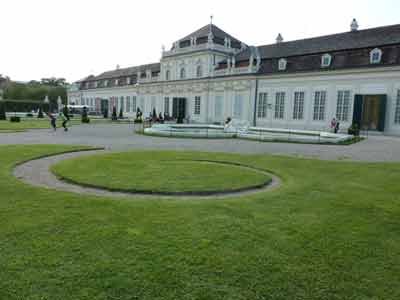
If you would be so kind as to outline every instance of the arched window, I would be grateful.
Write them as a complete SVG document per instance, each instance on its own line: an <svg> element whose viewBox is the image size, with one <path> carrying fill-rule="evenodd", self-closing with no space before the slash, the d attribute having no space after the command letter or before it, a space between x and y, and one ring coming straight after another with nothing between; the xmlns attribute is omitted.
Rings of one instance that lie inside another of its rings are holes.
<svg viewBox="0 0 400 300"><path fill-rule="evenodd" d="M185 68L181 68L180 71L180 79L185 79L186 77L186 73Z"/></svg>
<svg viewBox="0 0 400 300"><path fill-rule="evenodd" d="M165 74L165 80L168 80L166 81L170 80L170 72L168 69Z"/></svg>
<svg viewBox="0 0 400 300"><path fill-rule="evenodd" d="M370 63L373 64L377 64L381 62L382 54L382 50L378 49L380 48L374 48L370 53Z"/></svg>
<svg viewBox="0 0 400 300"><path fill-rule="evenodd" d="M202 67L201 65L198 65L196 69L196 75L198 78L203 76Z"/></svg>
<svg viewBox="0 0 400 300"><path fill-rule="evenodd" d="M321 67L329 67L331 65L332 57L330 54L324 54L321 59Z"/></svg>
<svg viewBox="0 0 400 300"><path fill-rule="evenodd" d="M283 58L281 59L279 59L278 66L279 70L282 71L286 70L287 62L287 60Z"/></svg>

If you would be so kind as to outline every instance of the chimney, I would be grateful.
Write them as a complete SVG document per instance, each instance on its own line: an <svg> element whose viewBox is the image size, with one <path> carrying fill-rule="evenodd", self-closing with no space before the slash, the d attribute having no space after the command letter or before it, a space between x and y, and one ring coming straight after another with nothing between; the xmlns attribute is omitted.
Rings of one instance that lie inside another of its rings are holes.
<svg viewBox="0 0 400 300"><path fill-rule="evenodd" d="M284 39L283 38L281 34L279 33L276 39L276 43L278 44L283 42Z"/></svg>
<svg viewBox="0 0 400 300"><path fill-rule="evenodd" d="M353 32L358 31L359 26L357 20L354 18L351 24L351 31Z"/></svg>

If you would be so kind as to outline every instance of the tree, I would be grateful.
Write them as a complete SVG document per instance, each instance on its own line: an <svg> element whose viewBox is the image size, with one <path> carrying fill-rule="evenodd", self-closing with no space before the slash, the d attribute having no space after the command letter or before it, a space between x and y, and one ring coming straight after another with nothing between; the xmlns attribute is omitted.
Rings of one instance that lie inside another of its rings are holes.
<svg viewBox="0 0 400 300"><path fill-rule="evenodd" d="M119 113L119 118L122 119L123 119L123 111L121 106Z"/></svg>
<svg viewBox="0 0 400 300"><path fill-rule="evenodd" d="M46 85L56 87L62 87L66 85L66 79L64 78L60 78L52 77L50 78L42 78L40 82L42 85Z"/></svg>
<svg viewBox="0 0 400 300"><path fill-rule="evenodd" d="M153 108L152 117L153 120L156 120L157 119L157 115L156 110L157 109Z"/></svg>
<svg viewBox="0 0 400 300"><path fill-rule="evenodd" d="M103 112L103 116L106 120L108 117L108 110L106 107Z"/></svg>

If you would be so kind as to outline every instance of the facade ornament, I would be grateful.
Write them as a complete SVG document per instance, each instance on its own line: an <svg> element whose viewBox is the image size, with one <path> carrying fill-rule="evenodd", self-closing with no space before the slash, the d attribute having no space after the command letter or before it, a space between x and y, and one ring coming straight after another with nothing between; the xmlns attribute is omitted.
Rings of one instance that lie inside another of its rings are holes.
<svg viewBox="0 0 400 300"><path fill-rule="evenodd" d="M208 35L208 43L211 44L213 43L213 39L214 37L212 32L210 30L210 33Z"/></svg>
<svg viewBox="0 0 400 300"><path fill-rule="evenodd" d="M284 40L281 34L282 33L279 33L276 39L276 43L278 44L283 42Z"/></svg>
<svg viewBox="0 0 400 300"><path fill-rule="evenodd" d="M193 37L193 45L196 46L197 44L197 37Z"/></svg>
<svg viewBox="0 0 400 300"><path fill-rule="evenodd" d="M351 31L353 32L358 31L359 26L357 20L354 18L351 24Z"/></svg>
<svg viewBox="0 0 400 300"><path fill-rule="evenodd" d="M228 39L226 36L224 39L224 45L227 49L228 45Z"/></svg>

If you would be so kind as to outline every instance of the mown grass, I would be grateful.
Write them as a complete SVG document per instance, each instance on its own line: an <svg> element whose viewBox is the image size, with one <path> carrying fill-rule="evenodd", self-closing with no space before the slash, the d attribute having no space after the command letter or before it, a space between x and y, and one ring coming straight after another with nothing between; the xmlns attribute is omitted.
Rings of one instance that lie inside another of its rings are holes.
<svg viewBox="0 0 400 300"><path fill-rule="evenodd" d="M96 155L88 158L84 157L63 161L53 166L52 171L60 177L73 182L91 186L104 187L111 190L118 190L136 192L165 193L226 192L265 185L271 181L271 177L266 174L238 166L221 163L217 164L204 161L196 161L192 155L188 156L183 153L173 153L169 152L159 153L136 152Z"/></svg>
<svg viewBox="0 0 400 300"><path fill-rule="evenodd" d="M223 200L160 200L132 199L120 200L87 196L32 187L21 183L11 176L11 169L16 162L43 155L72 149L62 146L0 146L0 299L203 299L400 299L400 217L400 163L368 164L345 162L333 162L261 155L244 156L227 154L185 153L188 157L239 162L275 172L283 179L283 186L273 192Z"/></svg>
<svg viewBox="0 0 400 300"><path fill-rule="evenodd" d="M51 128L49 119L46 117L42 119L34 118L22 118L20 122L11 122L8 120L0 120L0 133L18 132L22 132L31 129L44 129ZM90 118L90 124L115 124L128 123L130 120L120 120L113 122L109 119L97 118ZM78 125L82 124L87 125L84 123L82 123L80 118L73 118L68 122L68 126ZM57 127L61 129L62 122L59 118L57 121Z"/></svg>

